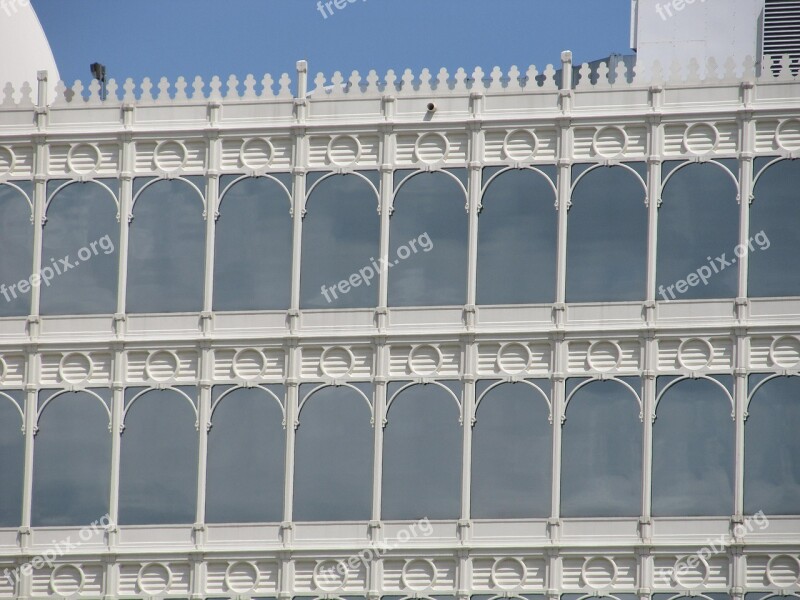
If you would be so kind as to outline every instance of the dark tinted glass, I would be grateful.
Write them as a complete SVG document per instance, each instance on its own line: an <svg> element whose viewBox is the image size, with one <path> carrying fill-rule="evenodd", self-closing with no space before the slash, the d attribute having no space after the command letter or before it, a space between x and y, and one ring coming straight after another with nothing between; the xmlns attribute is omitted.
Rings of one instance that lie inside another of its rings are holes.
<svg viewBox="0 0 800 600"><path fill-rule="evenodd" d="M555 301L557 228L556 194L547 178L539 173L525 169L508 171L500 174L489 185L483 197L478 230L478 260L477 303L487 305L500 304L550 303Z"/></svg>
<svg viewBox="0 0 800 600"><path fill-rule="evenodd" d="M214 309L222 311L247 310L286 309L290 306L292 261L292 218L290 214L290 198L285 189L274 180L262 177L244 179L232 184L223 194L215 234L214 280Z"/></svg>
<svg viewBox="0 0 800 600"><path fill-rule="evenodd" d="M568 219L566 298L568 302L629 301L644 300L646 293L648 222L648 212L645 204L646 189L634 173L621 166L594 169L582 177L574 189ZM645 172L644 165L637 164L638 171Z"/></svg>
<svg viewBox="0 0 800 600"><path fill-rule="evenodd" d="M47 213L47 222L43 232L41 301L40 310L42 314L112 314L116 312L119 262L118 243L120 226L117 218L118 210L115 199L118 194L118 184L115 180L102 182L72 183L56 192L51 201Z"/></svg>

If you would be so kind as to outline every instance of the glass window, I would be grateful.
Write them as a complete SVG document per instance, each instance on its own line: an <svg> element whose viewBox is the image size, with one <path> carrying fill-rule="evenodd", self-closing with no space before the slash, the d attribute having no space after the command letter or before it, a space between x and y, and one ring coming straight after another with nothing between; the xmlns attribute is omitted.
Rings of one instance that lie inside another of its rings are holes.
<svg viewBox="0 0 800 600"><path fill-rule="evenodd" d="M402 391L392 400L387 413L388 422L384 432L382 503L382 518L388 520L459 519L461 511L462 428L459 422L459 406L449 391L437 385L414 385ZM390 397L396 385L389 385Z"/></svg>
<svg viewBox="0 0 800 600"><path fill-rule="evenodd" d="M305 384L300 387L300 397L305 399L301 410L296 437L293 518L297 521L366 521L371 519L374 440L369 404L362 394L369 398L369 386L361 386L358 390L348 386L324 387L314 391L314 385Z"/></svg>
<svg viewBox="0 0 800 600"><path fill-rule="evenodd" d="M771 379L756 390L748 408L749 415L745 424L745 460L744 507L745 513L751 515L761 511L774 515L800 515L800 437L797 430L800 425L800 376ZM757 384L751 379L751 388Z"/></svg>
<svg viewBox="0 0 800 600"><path fill-rule="evenodd" d="M23 422L22 415L22 408L24 404L24 392L15 390L0 391L0 457L0 479L3 483L0 487L0 527L20 527L21 520L24 468L25 436L22 431Z"/></svg>
<svg viewBox="0 0 800 600"><path fill-rule="evenodd" d="M127 313L200 312L203 306L205 247L205 225L202 195L198 190L203 189L202 178L193 177L189 179L158 180L145 187L141 187L141 179L135 180L136 186L141 188L136 195L133 212L134 220L130 225L127 282Z"/></svg>
<svg viewBox="0 0 800 600"><path fill-rule="evenodd" d="M119 234L118 210L116 202L118 191L117 180L93 182L74 182L63 187L63 182L49 181L48 194L51 198L47 211L47 222L43 231L41 304L40 309L41 314L112 314L116 312L119 256L117 251Z"/></svg>
<svg viewBox="0 0 800 600"><path fill-rule="evenodd" d="M593 381L578 388L579 380L568 380L568 387L575 390L567 405L566 416L562 431L561 516L566 517L631 517L640 515L642 502L642 423L640 417L641 409L635 392L641 389L639 378L624 378L622 382L617 380Z"/></svg>
<svg viewBox="0 0 800 600"><path fill-rule="evenodd" d="M26 182L10 184L0 183L0 317L29 315L31 306L30 283L33 261L33 237L32 210L29 200L32 196L30 184Z"/></svg>
<svg viewBox="0 0 800 600"><path fill-rule="evenodd" d="M44 406L39 419L39 430L35 438L32 507L32 526L86 526L107 514L109 509L111 459L110 404L111 392L108 388L64 394L55 390L41 390L39 396L40 407Z"/></svg>
<svg viewBox="0 0 800 600"><path fill-rule="evenodd" d="M309 180L309 195L306 207L307 212L303 220L301 284L301 308L361 308L378 306L379 277L377 263L379 257L380 217L378 213L379 197L377 191L378 173L370 173L323 177L316 184Z"/></svg>
<svg viewBox="0 0 800 600"><path fill-rule="evenodd" d="M732 596L726 593L697 593L696 598L703 600L732 600ZM685 598L685 594L681 593L677 595L673 593L657 593L652 595L652 600L681 600ZM671 586L674 585L674 581L671 576L662 577L662 581L666 581L665 585ZM750 598L751 594L746 594L747 600L754 600L754 598ZM763 597L763 591L760 595ZM623 595L617 594L619 596Z"/></svg>
<svg viewBox="0 0 800 600"><path fill-rule="evenodd" d="M647 266L648 212L646 204L647 190L641 179L646 179L646 164L634 163L631 167L635 173L623 166L594 168L578 180L581 171L585 171L586 165L574 167L576 183L568 216L566 298L568 302L642 301L646 296Z"/></svg>
<svg viewBox="0 0 800 600"><path fill-rule="evenodd" d="M800 220L800 200L797 193L800 188L800 161L783 160L769 167L760 175L754 189L754 200L750 208L749 273L748 296L756 297L800 296L800 261L796 260L800 252L800 237L796 227ZM765 159L756 159L756 169L762 166Z"/></svg>
<svg viewBox="0 0 800 600"><path fill-rule="evenodd" d="M189 524L195 522L197 485L198 441L195 388L148 390L130 388L125 391L126 401L125 431L121 441L121 454L119 500L119 523L126 525L153 524Z"/></svg>
<svg viewBox="0 0 800 600"><path fill-rule="evenodd" d="M416 174L409 178L409 172L396 172L396 193L390 227L390 238L388 286L388 302L390 306L435 306L462 305L466 302L468 254L468 216L465 209L468 200L463 186L464 171L432 172Z"/></svg>
<svg viewBox="0 0 800 600"><path fill-rule="evenodd" d="M720 516L733 514L734 422L731 417L732 404L725 390L710 379L692 379L682 380L667 389L664 378L659 378L660 398L657 405L657 417L653 429L652 509L654 516ZM730 377L726 377L727 386L730 390Z"/></svg>
<svg viewBox="0 0 800 600"><path fill-rule="evenodd" d="M665 179L662 204L658 215L657 299L661 301L688 299L735 298L738 292L738 275L737 258L734 253L738 244L739 228L739 207L737 201L737 186L731 174L737 172L736 160L686 165L677 170L677 162L664 163Z"/></svg>
<svg viewBox="0 0 800 600"><path fill-rule="evenodd" d="M485 381L478 384L479 402L473 434L472 452L471 517L478 519L495 519L549 517L551 513L552 425L549 420L549 381L526 383L505 383L483 392L492 382Z"/></svg>
<svg viewBox="0 0 800 600"><path fill-rule="evenodd" d="M503 171L488 184L483 197L478 230L477 303L482 305L549 303L555 302L557 254L557 226L556 195L552 182L555 175L550 168L545 174L529 169ZM491 178L492 169L484 169L484 177Z"/></svg>
<svg viewBox="0 0 800 600"><path fill-rule="evenodd" d="M281 522L283 518L285 435L281 405L284 393L281 387L263 389L259 387L233 389L226 386L216 386L213 393L215 406L208 443L206 522L215 523Z"/></svg>
<svg viewBox="0 0 800 600"><path fill-rule="evenodd" d="M214 309L224 311L253 310L284 310L289 308L291 296L292 250L292 228L290 182L286 176L281 182L266 177L248 178L235 181L233 176L226 176L221 179L222 191L220 213L216 226L214 269Z"/></svg>

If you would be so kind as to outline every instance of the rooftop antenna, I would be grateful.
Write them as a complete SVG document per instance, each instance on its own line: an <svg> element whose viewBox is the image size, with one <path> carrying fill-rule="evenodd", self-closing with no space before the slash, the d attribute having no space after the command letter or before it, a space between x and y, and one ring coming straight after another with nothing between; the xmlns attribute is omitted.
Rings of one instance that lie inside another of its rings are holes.
<svg viewBox="0 0 800 600"><path fill-rule="evenodd" d="M94 79L98 80L101 86L100 93L101 100L105 100L107 95L106 84L106 69L105 65L95 62L90 65L91 72Z"/></svg>

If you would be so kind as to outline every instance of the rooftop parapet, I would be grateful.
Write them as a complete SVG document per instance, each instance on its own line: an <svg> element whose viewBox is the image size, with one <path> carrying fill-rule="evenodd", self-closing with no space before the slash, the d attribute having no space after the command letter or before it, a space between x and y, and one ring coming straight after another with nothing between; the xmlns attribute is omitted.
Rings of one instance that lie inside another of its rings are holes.
<svg viewBox="0 0 800 600"><path fill-rule="evenodd" d="M185 104L213 102L236 102L281 100L304 98L312 101L327 98L371 98L385 96L462 96L475 93L490 94L523 94L554 93L561 89L573 89L578 92L626 88L708 86L746 81L763 83L800 81L797 66L787 54L775 68L756 74L756 62L750 56L741 66L730 59L721 61L711 58L703 66L694 60L686 64L674 63L666 68L656 62L648 72L638 66L630 68L620 61L612 71L606 61L593 66L584 62L577 70L577 84L572 87L573 76L563 77L563 73L573 70L571 52L564 52L558 69L550 63L542 70L533 65L524 70L514 65L507 72L497 66L487 73L479 66L470 73L460 67L453 75L443 68L434 74L427 68L416 74L408 68L401 75L390 69L383 77L372 69L365 77L355 70L347 77L338 70L328 79L322 72L314 76L310 92L305 60L299 62L295 81L286 72L276 79L268 73L258 80L250 73L242 82L233 74L224 82L216 75L207 84L199 75L190 82L182 76L172 83L164 76L156 84L147 77L138 84L129 78L120 84L112 78L107 84L105 96L101 94L101 84L95 79L86 84L78 80L69 88L62 80L56 85L56 97L50 102L47 96L46 76L38 85L38 99L34 99L34 89L28 82L17 89L10 83L4 86L0 95L0 109L51 105L60 106L127 104Z"/></svg>

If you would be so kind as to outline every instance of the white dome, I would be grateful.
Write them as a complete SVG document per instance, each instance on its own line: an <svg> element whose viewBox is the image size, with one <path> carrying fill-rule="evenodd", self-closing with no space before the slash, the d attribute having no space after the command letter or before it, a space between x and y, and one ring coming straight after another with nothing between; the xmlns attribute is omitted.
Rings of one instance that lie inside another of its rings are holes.
<svg viewBox="0 0 800 600"><path fill-rule="evenodd" d="M15 91L15 99L19 99L19 91L24 83L28 82L32 89L32 97L35 102L37 98L37 71L48 71L48 103L53 101L56 84L60 78L56 64L48 41L37 16L29 0L0 0L0 56L14 58L0 60L0 99L7 83L11 83Z"/></svg>

